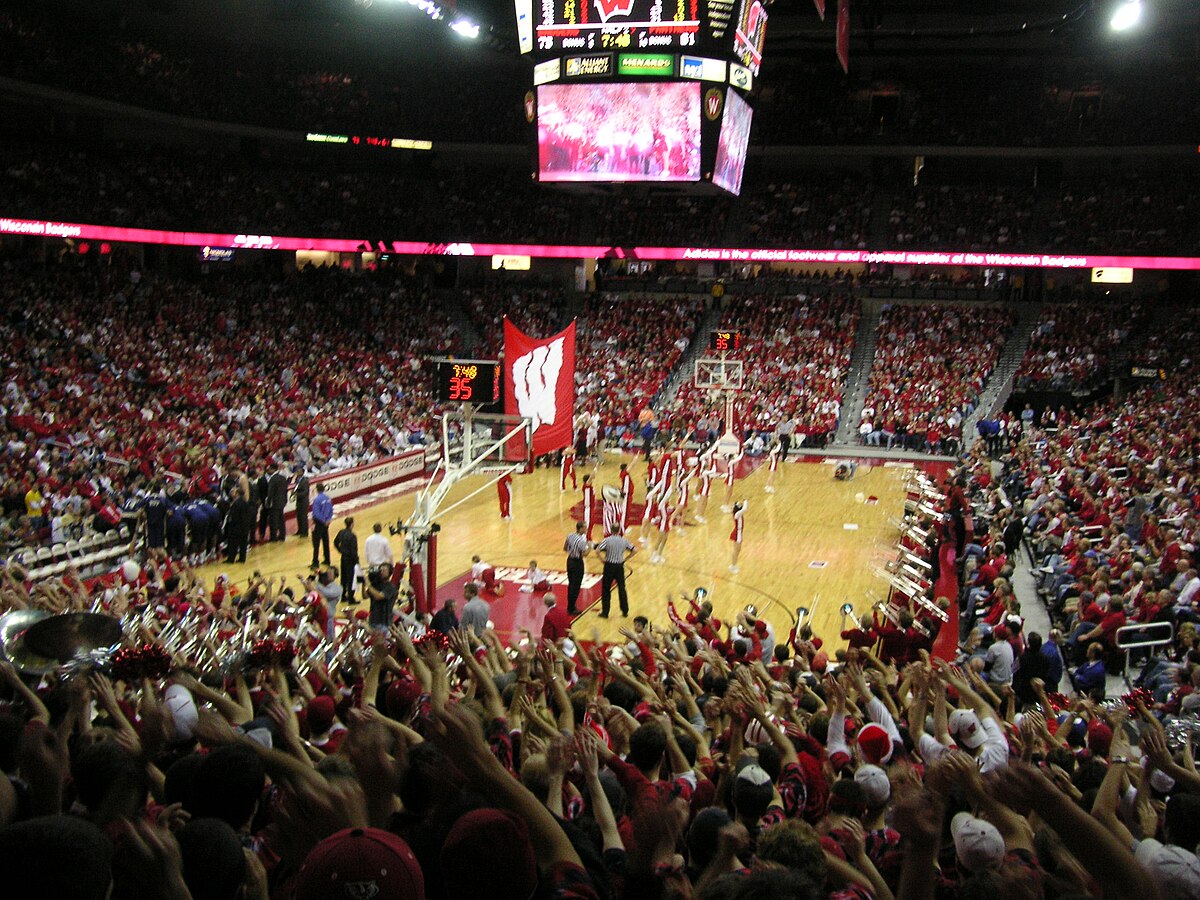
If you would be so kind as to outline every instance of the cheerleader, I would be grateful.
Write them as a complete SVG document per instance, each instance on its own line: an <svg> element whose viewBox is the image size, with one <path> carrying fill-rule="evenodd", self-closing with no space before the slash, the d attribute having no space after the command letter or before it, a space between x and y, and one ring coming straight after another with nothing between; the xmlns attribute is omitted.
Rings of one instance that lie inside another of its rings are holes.
<svg viewBox="0 0 1200 900"><path fill-rule="evenodd" d="M648 528L657 521L659 511L658 507L661 493L657 485L648 483L645 507L640 529L639 543L649 545Z"/></svg>
<svg viewBox="0 0 1200 900"><path fill-rule="evenodd" d="M777 493L774 484L779 463L781 448L780 442L774 441L768 451L768 463L769 467L768 471L767 482L764 488L764 492L770 494Z"/></svg>
<svg viewBox="0 0 1200 900"><path fill-rule="evenodd" d="M679 498L676 508L676 525L683 525L686 514L691 492L690 483L696 473L697 461L694 457L688 459L678 482Z"/></svg>
<svg viewBox="0 0 1200 900"><path fill-rule="evenodd" d="M620 484L621 504L620 533L624 534L629 529L629 511L633 495L633 480L626 463L620 463ZM614 533L607 530L608 526L606 521L606 533Z"/></svg>
<svg viewBox="0 0 1200 900"><path fill-rule="evenodd" d="M727 512L731 511L732 497L734 485L736 478L737 467L744 456L744 449L735 456L732 454L726 454L726 470L724 474L725 490L725 502L722 507L722 511Z"/></svg>
<svg viewBox="0 0 1200 900"><path fill-rule="evenodd" d="M738 562L742 546L744 530L744 512L748 501L743 499L732 507L733 517L733 528L730 535L730 540L732 544L730 571L735 574L739 572Z"/></svg>
<svg viewBox="0 0 1200 900"><path fill-rule="evenodd" d="M658 529L656 543L650 561L654 564L663 563L665 546L669 535L676 510L670 503L670 492L666 493L659 504L659 511L656 524Z"/></svg>
<svg viewBox="0 0 1200 900"><path fill-rule="evenodd" d="M566 488L566 483L569 477L573 490L577 488L576 474L575 470L576 452L573 448L568 448L563 451L560 467L560 493L565 492Z"/></svg>
<svg viewBox="0 0 1200 900"><path fill-rule="evenodd" d="M699 465L697 496L697 505L696 522L701 523L706 523L705 513L710 494L712 480L717 474L715 469L710 464L709 460L702 459Z"/></svg>

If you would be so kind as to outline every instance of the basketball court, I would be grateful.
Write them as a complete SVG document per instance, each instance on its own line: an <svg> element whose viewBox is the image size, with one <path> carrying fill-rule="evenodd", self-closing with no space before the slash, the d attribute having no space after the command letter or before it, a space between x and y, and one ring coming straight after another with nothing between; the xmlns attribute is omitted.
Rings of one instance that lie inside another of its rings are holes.
<svg viewBox="0 0 1200 900"><path fill-rule="evenodd" d="M729 573L731 515L720 511L725 485L715 481L704 525L690 512L684 527L671 531L662 564L654 565L641 545L626 567L631 616L645 615L655 624L668 624L666 601L704 586L719 618L729 620L750 603L786 638L798 606L808 607L813 630L836 649L842 624L841 605L849 602L859 615L869 615L872 604L887 597L890 584L878 574L884 560L896 558L897 521L904 513L906 467L862 461L852 481L837 481L832 477L837 460L812 457L779 465L773 494L765 492L767 468L746 458L734 487L734 499L747 498L744 544L737 575ZM468 476L448 489L437 515L437 605L449 595L460 599L473 554L498 567L507 583L504 596L492 602L492 621L501 635L512 636L525 626L536 633L544 611L541 600L519 591L520 575L533 559L548 572L560 606L566 602L564 541L580 511L580 491L560 492L558 469L539 469L513 477L512 521L501 520L490 474ZM200 570L210 584L223 571L238 582L256 570L265 575L285 575L292 584L311 562L311 542L291 535L285 543L255 546L246 565L211 564ZM610 620L598 619L600 559L591 557L575 630L580 639L616 640L629 622L620 617L615 596ZM376 522L389 526L414 516L413 493L353 511L360 547ZM644 499L646 464L640 457L609 453L599 467L579 464L576 477L593 472L596 486L617 485L619 462L628 462L634 478L636 502ZM336 508L331 534L341 529L346 511ZM402 557L403 537L391 539L397 559ZM629 535L636 544L640 529L635 524Z"/></svg>

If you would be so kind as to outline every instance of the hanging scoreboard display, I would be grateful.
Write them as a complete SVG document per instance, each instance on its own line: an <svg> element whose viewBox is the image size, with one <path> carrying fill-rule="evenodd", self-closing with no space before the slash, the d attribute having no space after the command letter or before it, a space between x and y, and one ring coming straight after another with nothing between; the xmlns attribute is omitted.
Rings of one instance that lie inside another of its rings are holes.
<svg viewBox="0 0 1200 900"><path fill-rule="evenodd" d="M761 69L767 19L765 0L540 0L516 0L519 43L523 52L534 56L533 87L525 96L525 115L535 135L536 180L563 184L653 182L711 185L735 195L740 192L754 112L745 99Z"/></svg>
<svg viewBox="0 0 1200 900"><path fill-rule="evenodd" d="M700 52L739 61L757 75L760 63L767 16L764 0L539 0L515 0L521 53L531 52L541 57L573 52L650 51L685 53Z"/></svg>

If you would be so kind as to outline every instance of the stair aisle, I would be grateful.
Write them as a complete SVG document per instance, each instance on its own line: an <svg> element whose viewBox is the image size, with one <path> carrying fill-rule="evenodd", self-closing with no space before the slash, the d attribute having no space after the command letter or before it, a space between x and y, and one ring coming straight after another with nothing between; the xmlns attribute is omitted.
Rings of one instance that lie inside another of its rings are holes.
<svg viewBox="0 0 1200 900"><path fill-rule="evenodd" d="M1032 335L1042 315L1043 307L1039 302L1020 305L1017 321L1009 332L997 363L980 396L976 408L963 422L964 445L969 446L974 438L976 425L981 419L999 412L1012 394L1016 375L1030 343Z"/></svg>
<svg viewBox="0 0 1200 900"><path fill-rule="evenodd" d="M883 307L883 302L862 297L860 319L850 363L837 432L832 443L836 446L855 445L858 439L858 431L875 354L878 327Z"/></svg>

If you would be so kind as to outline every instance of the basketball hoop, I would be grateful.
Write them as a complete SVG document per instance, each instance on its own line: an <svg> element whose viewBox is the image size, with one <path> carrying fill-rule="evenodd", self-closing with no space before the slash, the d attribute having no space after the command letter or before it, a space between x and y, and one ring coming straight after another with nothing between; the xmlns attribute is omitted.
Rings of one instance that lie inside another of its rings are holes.
<svg viewBox="0 0 1200 900"><path fill-rule="evenodd" d="M504 476L532 472L533 421L527 417L477 412L472 403L462 403L458 409L446 412L441 417L442 450L440 459L425 486L416 496L412 517L396 526L406 533L406 559L424 588L422 595L431 610L437 587L437 534L440 527L434 521L437 515L446 514L495 484ZM442 506L451 489L461 481L472 475L490 476L480 485L448 506Z"/></svg>
<svg viewBox="0 0 1200 900"><path fill-rule="evenodd" d="M717 450L722 456L739 452L741 445L741 441L734 431L734 405L736 394L744 388L744 363L740 360L729 359L725 353L720 357L706 357L695 360L694 384L699 389L722 394L724 399L724 432L718 440Z"/></svg>

